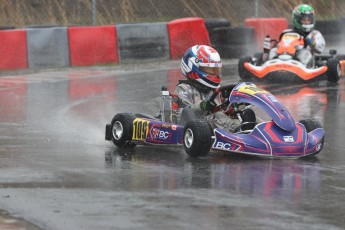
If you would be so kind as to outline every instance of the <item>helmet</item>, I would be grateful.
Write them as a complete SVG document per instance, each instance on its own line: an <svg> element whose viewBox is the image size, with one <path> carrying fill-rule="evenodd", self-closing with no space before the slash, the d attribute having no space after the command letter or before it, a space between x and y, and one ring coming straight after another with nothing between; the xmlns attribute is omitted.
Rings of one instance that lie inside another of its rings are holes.
<svg viewBox="0 0 345 230"><path fill-rule="evenodd" d="M181 62L181 69L183 74L186 78L190 80L195 81L208 88L214 89L218 87L220 83L221 79L221 72L222 64L219 53L216 50L209 46L203 45L195 45L187 50L183 56Z"/></svg>
<svg viewBox="0 0 345 230"><path fill-rule="evenodd" d="M315 23L315 21L314 10L312 6L306 4L303 4L296 6L293 11L292 14L293 23L296 28L304 32L309 32L314 29Z"/></svg>

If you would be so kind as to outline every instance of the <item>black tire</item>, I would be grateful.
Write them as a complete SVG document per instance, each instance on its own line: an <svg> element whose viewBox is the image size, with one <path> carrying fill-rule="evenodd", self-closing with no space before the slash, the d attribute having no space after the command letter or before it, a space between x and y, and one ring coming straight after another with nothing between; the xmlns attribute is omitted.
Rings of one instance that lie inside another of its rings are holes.
<svg viewBox="0 0 345 230"><path fill-rule="evenodd" d="M10 30L15 29L15 26L0 26L0 30Z"/></svg>
<svg viewBox="0 0 345 230"><path fill-rule="evenodd" d="M194 110L193 109L189 107L185 107L182 111L179 122L177 123L180 125L185 126L188 121L194 120L198 119L196 115Z"/></svg>
<svg viewBox="0 0 345 230"><path fill-rule="evenodd" d="M327 80L330 82L337 82L339 81L341 72L340 67L340 63L338 59L336 58L331 58L327 60L327 68L328 66L327 75Z"/></svg>
<svg viewBox="0 0 345 230"><path fill-rule="evenodd" d="M262 52L257 52L259 53L255 53L254 56L255 59L254 64L257 66L261 66L263 63L263 57L264 53Z"/></svg>
<svg viewBox="0 0 345 230"><path fill-rule="evenodd" d="M247 80L251 78L251 74L245 69L244 64L245 63L247 62L252 63L252 57L248 56L244 56L239 59L238 66L238 70L240 78L244 80Z"/></svg>
<svg viewBox="0 0 345 230"><path fill-rule="evenodd" d="M339 61L344 60L345 60L345 55L343 54L338 54L340 55L336 55L336 57Z"/></svg>
<svg viewBox="0 0 345 230"><path fill-rule="evenodd" d="M246 45L232 45L227 44L223 45L215 45L214 47L219 53L222 58L229 59L237 59L245 55L251 54L253 50L257 50L256 49L253 45L250 44Z"/></svg>
<svg viewBox="0 0 345 230"><path fill-rule="evenodd" d="M183 140L184 148L186 152L190 157L194 157L205 156L209 153L212 143L212 139L211 138L213 134L212 132L213 132L211 127L209 123L205 120L195 120L187 122L187 123L184 129L184 136Z"/></svg>
<svg viewBox="0 0 345 230"><path fill-rule="evenodd" d="M298 121L305 126L307 133L308 133L318 128L322 128L322 127L321 123L317 120L313 119L305 119Z"/></svg>
<svg viewBox="0 0 345 230"><path fill-rule="evenodd" d="M305 126L307 133L308 133L318 128L322 128L322 127L321 123L317 120L313 119L305 119L298 121ZM324 143L324 138L322 138L321 142L321 146L319 150L313 154L311 155L315 155L321 151L323 147Z"/></svg>
<svg viewBox="0 0 345 230"><path fill-rule="evenodd" d="M243 26L240 26L236 27L223 27L215 28L213 32L218 33L221 35L220 40L220 44L225 45L231 45L235 46L240 45L247 45L255 43L255 35L254 28L250 27Z"/></svg>
<svg viewBox="0 0 345 230"><path fill-rule="evenodd" d="M231 24L229 20L225 18L205 18L205 24L206 28L208 31L209 32L213 31L215 28L224 27L230 27L231 25Z"/></svg>
<svg viewBox="0 0 345 230"><path fill-rule="evenodd" d="M137 144L131 143L133 131L133 122L135 118L132 114L124 113L118 113L120 114L116 114L112 120L111 125L112 140L115 145L120 148L131 148L135 146Z"/></svg>

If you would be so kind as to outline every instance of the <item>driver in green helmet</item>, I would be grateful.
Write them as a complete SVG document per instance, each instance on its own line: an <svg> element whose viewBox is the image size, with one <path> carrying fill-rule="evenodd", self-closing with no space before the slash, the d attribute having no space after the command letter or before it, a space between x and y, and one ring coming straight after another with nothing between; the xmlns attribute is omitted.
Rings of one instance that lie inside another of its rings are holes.
<svg viewBox="0 0 345 230"><path fill-rule="evenodd" d="M299 34L304 37L305 45L299 49L296 55L296 58L308 67L314 67L314 60L313 55L316 53L320 53L324 51L325 45L325 40L323 36L320 31L314 29L315 23L315 13L313 7L309 5L305 4L300 4L294 8L292 13L292 17L294 28L290 29L284 30L280 36L280 39L284 34L294 32ZM269 55L269 59L274 59L277 55L277 47L271 49ZM264 48L271 44L264 44Z"/></svg>

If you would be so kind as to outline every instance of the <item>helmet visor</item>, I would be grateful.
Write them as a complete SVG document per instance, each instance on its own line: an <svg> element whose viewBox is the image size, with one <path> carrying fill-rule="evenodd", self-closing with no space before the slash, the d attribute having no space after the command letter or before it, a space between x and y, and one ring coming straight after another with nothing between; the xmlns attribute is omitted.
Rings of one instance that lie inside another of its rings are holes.
<svg viewBox="0 0 345 230"><path fill-rule="evenodd" d="M300 19L300 23L303 25L309 25L314 23L314 18L312 14L305 14L303 15L302 15Z"/></svg>
<svg viewBox="0 0 345 230"><path fill-rule="evenodd" d="M221 69L223 68L219 67L212 67L200 66L200 68L199 66L200 70L208 74L213 75L220 75L221 73Z"/></svg>

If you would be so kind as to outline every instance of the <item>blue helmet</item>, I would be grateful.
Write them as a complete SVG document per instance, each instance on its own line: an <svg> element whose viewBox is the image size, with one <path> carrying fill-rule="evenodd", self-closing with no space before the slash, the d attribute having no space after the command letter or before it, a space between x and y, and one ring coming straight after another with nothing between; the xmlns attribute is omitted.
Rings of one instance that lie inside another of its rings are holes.
<svg viewBox="0 0 345 230"><path fill-rule="evenodd" d="M222 64L219 53L216 50L209 46L203 45L195 45L187 50L183 56L181 62L181 69L183 74L187 79L195 81L201 84L206 87L214 89L218 87L221 81L221 74Z"/></svg>

